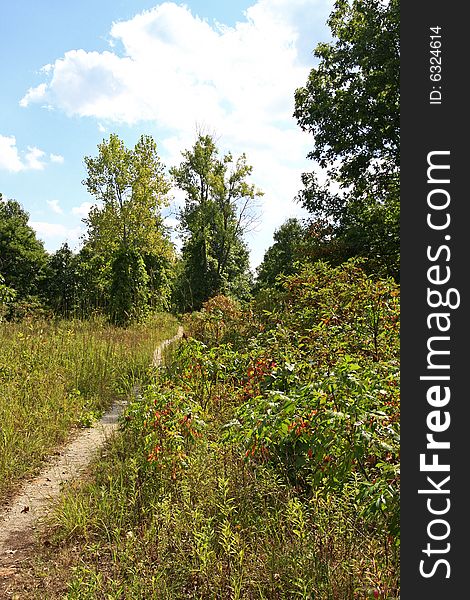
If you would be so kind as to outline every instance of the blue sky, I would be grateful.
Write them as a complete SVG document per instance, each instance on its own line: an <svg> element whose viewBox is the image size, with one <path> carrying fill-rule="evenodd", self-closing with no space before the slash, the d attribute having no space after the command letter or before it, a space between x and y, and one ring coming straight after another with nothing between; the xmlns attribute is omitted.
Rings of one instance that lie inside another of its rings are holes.
<svg viewBox="0 0 470 600"><path fill-rule="evenodd" d="M314 167L305 157L314 140L301 132L292 116L295 88L303 85L314 62L312 51L317 43L331 39L325 22L332 8L332 0L233 0L229 2L202 0L158 3L154 0L18 0L2 3L0 26L0 62L2 89L0 96L0 190L5 198L16 198L30 214L30 222L51 253L65 241L77 249L85 227L81 221L94 201L81 183L85 176L84 155L97 155L97 145L114 131L131 147L143 133L153 135L165 166L179 165L181 151L192 146L197 128L215 133L221 150L246 155L253 167L252 180L263 192L256 229L247 235L252 267L257 267L272 241L272 234L289 216L306 216L294 198L301 186L300 173ZM184 198L175 189L173 203L167 211L167 224L174 225L176 213Z"/></svg>

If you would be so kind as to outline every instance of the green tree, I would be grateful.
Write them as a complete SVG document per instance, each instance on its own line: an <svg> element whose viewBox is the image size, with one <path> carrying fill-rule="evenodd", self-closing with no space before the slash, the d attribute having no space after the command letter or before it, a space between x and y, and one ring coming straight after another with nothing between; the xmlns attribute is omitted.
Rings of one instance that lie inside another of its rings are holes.
<svg viewBox="0 0 470 600"><path fill-rule="evenodd" d="M6 285L5 285L3 277L0 272L0 323L8 312L9 305L15 300L16 296L16 291Z"/></svg>
<svg viewBox="0 0 470 600"><path fill-rule="evenodd" d="M85 221L88 228L88 240L98 252L112 254L121 247L129 247L143 254L154 252L164 246L164 230L160 210L167 202L170 185L165 176L163 166L158 155L156 145L151 136L142 136L133 149L128 149L116 134L111 134L108 141L104 141L98 145L98 157L84 157L88 175L83 182L87 189L100 204L92 207Z"/></svg>
<svg viewBox="0 0 470 600"><path fill-rule="evenodd" d="M327 172L329 183L321 185L315 173L305 173L302 178L304 186L298 197L317 223L333 228L331 236L325 236L328 241L335 240L335 250L341 249L341 260L356 255L368 257L371 270L398 278L399 258L399 6L398 0L338 0L328 22L334 37L333 43L318 44L314 54L319 60L319 65L311 70L307 83L295 93L295 116L302 129L313 134L316 143L308 156Z"/></svg>
<svg viewBox="0 0 470 600"><path fill-rule="evenodd" d="M5 285L17 291L17 299L24 299L32 295L36 295L40 293L41 282L44 276L47 259L47 255L42 242L37 239L35 232L28 223L29 215L16 200L4 200L0 193L0 272L4 279Z"/></svg>
<svg viewBox="0 0 470 600"><path fill-rule="evenodd" d="M115 255L112 265L112 279L110 303L110 312L111 320L115 325L124 326L135 321L141 321L146 314L148 298L148 276L142 256L137 250L124 246Z"/></svg>
<svg viewBox="0 0 470 600"><path fill-rule="evenodd" d="M251 282L248 251L242 236L256 219L253 211L256 198L263 193L246 180L252 174L252 167L248 165L244 154L235 160L230 152L220 158L213 136L199 134L192 149L183 152L183 160L179 167L174 167L170 171L178 188L185 192L185 205L180 214L180 223L183 234L182 267L179 290L184 309L199 309L204 301L220 292L241 298L248 295Z"/></svg>
<svg viewBox="0 0 470 600"><path fill-rule="evenodd" d="M45 283L45 295L50 306L56 313L66 317L70 316L77 306L78 270L78 260L76 256L65 242L58 250L49 257L47 268L48 268L48 274Z"/></svg>
<svg viewBox="0 0 470 600"><path fill-rule="evenodd" d="M76 257L77 269L77 286L76 290L77 308L81 316L88 317L95 313L108 312L111 291L112 271L112 259L106 257L102 254L97 254L89 244L85 244L80 250Z"/></svg>
<svg viewBox="0 0 470 600"><path fill-rule="evenodd" d="M286 275L290 275L295 272L295 263L302 258L300 250L305 234L304 228L300 222L294 218L289 219L276 230L273 236L274 242L265 253L263 260L257 269L257 274L256 289L273 286L276 282L276 278L281 274Z"/></svg>
<svg viewBox="0 0 470 600"><path fill-rule="evenodd" d="M119 275L115 269L123 268L122 277L130 277L139 271L142 260L149 270L145 285L153 286L145 296L152 298L152 305L161 309L166 305L169 294L168 273L172 266L174 251L161 215L161 208L168 203L168 193L170 188L152 136L142 136L133 149L128 149L116 134L111 134L108 140L98 145L98 157L84 157L88 175L83 183L98 202L90 211L88 216L84 221L87 226L87 237L85 246L96 264L97 256L102 269L107 276L107 281L94 282L102 287L103 302L111 311L111 317L116 309L109 299L111 286L116 287ZM143 314L140 309L133 313L127 306L125 314ZM128 297L141 298L140 289L136 291ZM123 282L124 287L132 285L132 281ZM136 264L130 269L130 265L135 258ZM93 273L87 273L88 279Z"/></svg>
<svg viewBox="0 0 470 600"><path fill-rule="evenodd" d="M170 244L167 251L160 254L145 254L143 257L146 271L148 275L148 299L149 307L154 311L161 311L170 309L173 282L175 277L176 257L174 254L173 248Z"/></svg>

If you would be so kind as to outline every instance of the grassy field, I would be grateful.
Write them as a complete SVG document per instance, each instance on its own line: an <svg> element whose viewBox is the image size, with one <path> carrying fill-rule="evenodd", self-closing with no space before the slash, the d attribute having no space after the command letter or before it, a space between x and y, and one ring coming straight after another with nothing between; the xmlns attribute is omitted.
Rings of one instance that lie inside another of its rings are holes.
<svg viewBox="0 0 470 600"><path fill-rule="evenodd" d="M371 281L353 267L331 269L321 266L292 278L277 299L276 312L252 305L245 313L224 297L209 300L205 310L184 320L188 337L166 352L165 366L155 372L123 416L121 432L95 463L87 480L70 485L56 506L43 541L49 549L39 556L29 594L23 598L86 600L98 599L168 600L172 599L229 600L358 600L399 598L399 372L398 367L399 293L394 283Z"/></svg>
<svg viewBox="0 0 470 600"><path fill-rule="evenodd" d="M264 469L255 474L228 451L217 450L210 444L199 447L190 459L184 476L174 481L143 477L138 468L139 456L129 436L119 438L93 470L93 480L79 487L72 486L58 507L52 525L58 528L48 559L37 570L42 585L28 598L109 599L163 600L193 598L248 599L267 600L296 598L345 600L373 598L378 585L391 597L396 583L394 548L387 552L379 535L364 528L357 514L353 490L340 496L301 498L273 472Z"/></svg>
<svg viewBox="0 0 470 600"><path fill-rule="evenodd" d="M300 598L306 600L352 600L398 598L398 549L381 523L368 523L359 515L354 479L339 492L326 495L320 490L303 491L292 485L275 469L263 461L247 461L233 444L225 443L226 427L235 407L228 394L221 396L219 390L198 414L191 438L182 422L188 406L178 408L179 392L168 382L176 375L170 366L165 376L156 378L139 401L130 406L121 435L116 437L94 465L87 481L70 486L55 509L46 538L49 550L36 565L35 591L25 598L82 600L109 599L169 600L173 599L268 600ZM157 462L145 440L142 407L146 407L148 417L169 410L166 431L169 441ZM165 397L171 400L174 413L162 401L161 389L168 385Z"/></svg>
<svg viewBox="0 0 470 600"><path fill-rule="evenodd" d="M21 478L36 471L46 455L66 440L71 428L89 425L118 397L129 392L133 384L149 366L154 348L159 342L175 333L177 325L175 318L161 314L150 323L125 329L114 328L99 320L84 322L76 321L0 323L0 501L5 500L6 495Z"/></svg>
<svg viewBox="0 0 470 600"><path fill-rule="evenodd" d="M93 341L110 339L110 357L120 347L120 359L75 363L68 396L82 398L82 404L75 408L75 423L139 381L139 392L125 409L119 434L113 437L85 478L67 486L49 517L22 593L22 600L170 600L174 599L223 600L397 600L400 596L399 574L400 550L399 513L400 454L399 449L399 287L390 280L371 280L353 263L334 268L320 263L288 278L282 289L243 307L223 295L209 300L202 311L183 317L186 338L166 349L162 367L145 371L150 357L143 349L150 332L148 324L134 330L94 329ZM54 335L66 337L67 326L60 325L47 334L35 333L27 344L18 330L17 352L28 350L30 373L48 371L34 367L34 345ZM103 362L112 374L95 378L93 365ZM76 342L89 330L77 325ZM24 398L37 393L38 378ZM110 384L108 392L97 384L104 380ZM134 341L141 349L133 355Z"/></svg>

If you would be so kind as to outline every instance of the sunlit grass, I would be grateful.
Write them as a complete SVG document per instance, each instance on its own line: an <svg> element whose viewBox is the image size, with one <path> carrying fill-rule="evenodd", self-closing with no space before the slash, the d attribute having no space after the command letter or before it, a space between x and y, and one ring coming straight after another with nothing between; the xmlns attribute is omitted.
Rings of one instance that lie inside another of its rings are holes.
<svg viewBox="0 0 470 600"><path fill-rule="evenodd" d="M167 349L163 366L149 372L122 418L120 434L114 436L84 480L67 487L47 519L42 541L50 550L37 553L35 597L72 600L113 599L316 600L396 600L399 596L399 533L396 526L399 477L398 374L398 291L370 284L358 270L330 273L320 264L313 273L292 277L285 301L275 314L259 311L226 318L228 303L225 298L211 300L211 308L184 320L188 337ZM371 307L380 307L378 326L370 328ZM333 314L339 325L327 329L324 316ZM318 275L324 277L323 287L318 287ZM200 329L190 327L194 318Z"/></svg>
<svg viewBox="0 0 470 600"><path fill-rule="evenodd" d="M45 586L41 591L45 598L66 598L72 600L136 598L148 600L185 599L269 600L299 598L307 600L363 600L374 597L374 590L379 590L381 600L398 597L397 548L387 541L387 533L364 522L359 516L354 480L339 493L327 496L314 490L304 494L290 484L275 469L263 464L256 467L244 460L233 446L222 442L225 423L232 409L222 405L210 401L203 416L207 425L188 450L183 466L175 475L170 465L148 463L143 446L143 432L132 425L132 411L125 421L130 424L110 443L94 466L87 481L70 486L59 501L51 518L47 538L55 561L42 564ZM159 393L165 382L158 377L143 399L152 405L152 394ZM171 403L178 403L177 381L169 377ZM70 570L70 550L76 550Z"/></svg>
<svg viewBox="0 0 470 600"><path fill-rule="evenodd" d="M308 498L301 498L270 469L262 469L254 472L228 450L203 441L192 453L186 470L176 480L156 474L149 476L139 466L139 441L129 434L124 434L114 440L101 460L96 463L90 480L79 487L75 484L61 500L50 523L56 532L52 539L54 557L65 540L68 547L81 548L69 581L49 597L79 600L101 598L183 599L187 598L262 599L268 600L297 598L327 600L364 599L370 597L367 590L378 586L388 590L391 598L396 580L392 555L387 556L379 536L364 527L358 519L352 491L327 499L315 494ZM65 582L67 575L56 573L51 578Z"/></svg>
<svg viewBox="0 0 470 600"><path fill-rule="evenodd" d="M19 478L35 471L45 456L55 447L63 442L72 427L88 425L116 399L131 390L134 382L139 380L150 364L155 346L162 340L174 335L177 326L176 319L167 315L158 315L149 323L124 329L115 328L100 320L83 322L77 321L0 323L0 500Z"/></svg>

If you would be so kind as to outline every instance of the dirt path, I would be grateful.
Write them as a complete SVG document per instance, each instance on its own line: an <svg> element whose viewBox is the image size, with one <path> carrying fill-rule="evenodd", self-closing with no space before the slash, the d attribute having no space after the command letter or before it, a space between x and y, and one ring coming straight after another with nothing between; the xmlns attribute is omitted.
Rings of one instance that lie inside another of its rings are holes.
<svg viewBox="0 0 470 600"><path fill-rule="evenodd" d="M177 333L173 338L163 341L155 350L153 357L152 366L157 366L161 363L164 349L167 346L183 336L183 327L179 325Z"/></svg>
<svg viewBox="0 0 470 600"><path fill-rule="evenodd" d="M23 563L30 559L30 551L35 542L39 518L47 514L49 502L60 494L62 487L65 483L77 478L85 471L93 456L118 427L118 420L125 407L125 401L117 401L95 426L78 432L65 448L47 460L41 472L35 479L26 483L9 505L0 511L0 600L14 597L12 589L15 577L19 572ZM152 362L153 367L161 363L163 350L169 344L175 341L183 335L183 330L180 326L177 333L173 338L164 341L155 350Z"/></svg>

